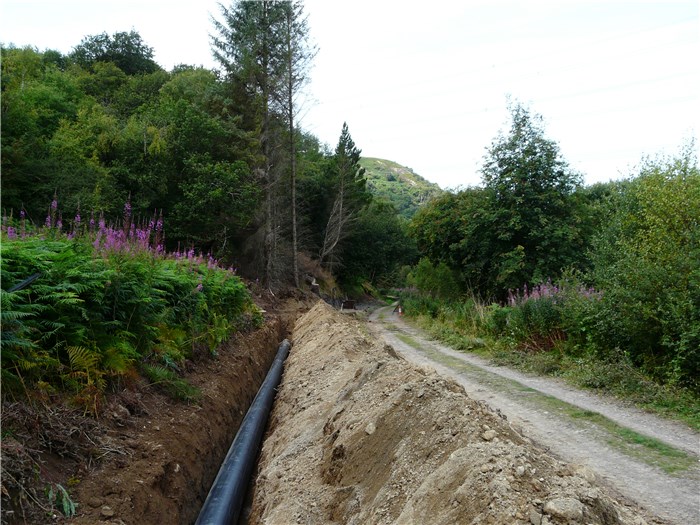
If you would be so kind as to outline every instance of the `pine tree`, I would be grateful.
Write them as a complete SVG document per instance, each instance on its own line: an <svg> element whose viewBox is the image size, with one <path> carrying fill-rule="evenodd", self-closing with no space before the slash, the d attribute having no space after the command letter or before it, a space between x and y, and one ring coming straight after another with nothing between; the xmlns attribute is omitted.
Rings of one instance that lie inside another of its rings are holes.
<svg viewBox="0 0 700 525"><path fill-rule="evenodd" d="M319 256L321 263L325 263L331 268L340 261L338 253L341 243L350 233L351 226L358 210L368 203L371 197L366 188L365 169L360 166L361 150L357 148L349 132L348 125L344 122L334 157L334 171L332 175L335 180L337 191L325 230L323 244Z"/></svg>

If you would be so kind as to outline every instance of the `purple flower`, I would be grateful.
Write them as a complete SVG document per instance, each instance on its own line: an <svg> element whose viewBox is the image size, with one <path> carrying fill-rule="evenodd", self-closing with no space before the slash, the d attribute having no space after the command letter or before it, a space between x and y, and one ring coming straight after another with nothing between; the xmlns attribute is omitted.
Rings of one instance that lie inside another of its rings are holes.
<svg viewBox="0 0 700 525"><path fill-rule="evenodd" d="M8 226L7 229L7 235L9 239L16 239L17 237L15 229L11 226Z"/></svg>

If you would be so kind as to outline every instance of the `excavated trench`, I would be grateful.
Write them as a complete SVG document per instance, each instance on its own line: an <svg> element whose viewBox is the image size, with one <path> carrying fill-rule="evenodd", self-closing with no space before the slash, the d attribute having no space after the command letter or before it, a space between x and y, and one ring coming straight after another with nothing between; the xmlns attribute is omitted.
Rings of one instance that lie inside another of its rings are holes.
<svg viewBox="0 0 700 525"><path fill-rule="evenodd" d="M157 404L123 401L108 410L108 417L118 418L110 443L111 453L98 469L81 479L73 493L78 504L78 514L69 523L82 524L108 523L119 524L192 524L196 519L223 460L249 407L265 377L277 352L279 344L290 332L290 321L279 317L268 320L264 328L234 339L219 349L217 358L198 365L188 376L188 380L202 390L202 399L195 406L174 402L162 397Z"/></svg>
<svg viewBox="0 0 700 525"><path fill-rule="evenodd" d="M598 484L593 474L584 468L562 462L512 428L504 418L483 403L469 398L462 387L428 369L414 366L368 332L366 325L319 302L297 321L292 334L293 347L287 359L240 524L270 524L509 523L521 525L605 524L642 525L647 523L637 508ZM291 324L308 306L298 304L292 316L270 320L265 328L234 340L206 365L198 366L187 378L203 390L203 398L195 407L164 400L142 413L132 413L114 434L112 457L83 480L75 491L80 514L69 523L156 524L194 524L248 407L266 376L282 339L290 334Z"/></svg>

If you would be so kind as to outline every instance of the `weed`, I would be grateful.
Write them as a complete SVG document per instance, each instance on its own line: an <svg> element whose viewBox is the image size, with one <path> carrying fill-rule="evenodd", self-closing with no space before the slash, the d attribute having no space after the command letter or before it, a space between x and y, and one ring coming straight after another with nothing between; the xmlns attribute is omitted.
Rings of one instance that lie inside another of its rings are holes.
<svg viewBox="0 0 700 525"><path fill-rule="evenodd" d="M69 518L75 516L77 504L73 501L65 488L59 484L50 484L47 492L47 496L51 507L58 506L62 513Z"/></svg>

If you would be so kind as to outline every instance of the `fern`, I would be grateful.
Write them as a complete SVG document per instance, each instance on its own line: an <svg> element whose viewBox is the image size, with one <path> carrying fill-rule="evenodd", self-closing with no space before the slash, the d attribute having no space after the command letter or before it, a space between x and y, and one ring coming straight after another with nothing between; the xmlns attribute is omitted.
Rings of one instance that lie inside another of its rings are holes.
<svg viewBox="0 0 700 525"><path fill-rule="evenodd" d="M105 372L100 366L100 355L96 352L84 347L72 346L67 348L67 353L69 358L70 368L69 372L64 375L64 379L69 383L76 386L78 390L94 385L100 392L104 391L106 385Z"/></svg>
<svg viewBox="0 0 700 525"><path fill-rule="evenodd" d="M155 365L143 364L142 369L147 378L151 381L153 385L160 387L163 391L173 398L184 401L195 401L201 397L201 391L195 387L191 385L185 380L181 378L173 371L163 367Z"/></svg>

